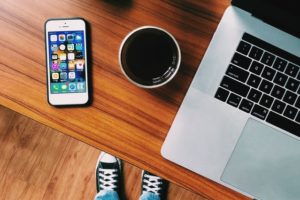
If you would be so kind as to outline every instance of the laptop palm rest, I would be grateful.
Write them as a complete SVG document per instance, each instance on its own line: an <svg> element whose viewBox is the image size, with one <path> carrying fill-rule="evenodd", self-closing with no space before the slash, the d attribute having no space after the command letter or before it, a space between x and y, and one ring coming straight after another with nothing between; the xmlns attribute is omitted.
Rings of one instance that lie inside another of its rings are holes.
<svg viewBox="0 0 300 200"><path fill-rule="evenodd" d="M222 175L221 180L228 184L233 186L252 195L258 199L265 200L299 200L300 195L300 191L299 187L300 183L300 172L299 168L300 164L300 141L294 138L280 132L255 120L250 118L247 122L243 131Z"/></svg>

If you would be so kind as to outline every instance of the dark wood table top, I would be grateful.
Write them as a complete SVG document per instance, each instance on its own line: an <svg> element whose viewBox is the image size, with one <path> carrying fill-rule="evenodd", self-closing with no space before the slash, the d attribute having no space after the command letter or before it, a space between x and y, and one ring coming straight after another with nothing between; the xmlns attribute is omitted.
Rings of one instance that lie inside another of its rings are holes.
<svg viewBox="0 0 300 200"><path fill-rule="evenodd" d="M166 0L162 1L154 0L150 1L142 0L51 0L1 0L0 5L0 104L27 116L100 149L111 153L139 167L156 173L184 187L192 190L210 199L226 200L241 199L248 199L243 196L168 161L161 157L160 150L168 131L209 43L226 7L230 4L230 0ZM88 107L64 108L56 108L47 104L44 32L44 23L48 18L67 17L78 17L86 19L91 24L91 50L92 58L91 65L93 88L93 104ZM182 53L182 64L179 72L174 80L162 88L149 90L139 88L130 83L121 72L118 62L118 50L121 42L126 34L136 28L145 25L152 25L161 27L173 34L179 43Z"/></svg>

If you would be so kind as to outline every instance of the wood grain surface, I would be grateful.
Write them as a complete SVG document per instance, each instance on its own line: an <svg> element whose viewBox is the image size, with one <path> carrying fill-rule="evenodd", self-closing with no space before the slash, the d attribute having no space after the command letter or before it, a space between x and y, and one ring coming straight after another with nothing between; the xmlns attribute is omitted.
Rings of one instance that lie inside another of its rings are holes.
<svg viewBox="0 0 300 200"><path fill-rule="evenodd" d="M0 200L93 200L96 193L95 176L95 166L101 151L93 147L70 137L6 108L0 106L0 156L0 174ZM122 162L122 196L127 200L137 200L141 193L141 169L138 168L126 162ZM201 196L186 190L170 182L169 186L167 200L206 200Z"/></svg>
<svg viewBox="0 0 300 200"><path fill-rule="evenodd" d="M160 149L182 100L186 92L225 9L230 4L229 0L126 0L42 0L0 0L0 87L0 104L32 118L51 127L100 149L111 153L139 167L156 173L180 185L197 192L210 199L232 200L237 199L247 199L241 195L178 166L162 158L160 154ZM84 17L91 24L91 38L93 102L91 106L82 108L56 108L48 105L46 94L46 77L44 35L43 25L48 18L65 17L77 17ZM164 87L153 90L147 90L139 88L128 82L122 74L118 64L118 50L121 42L125 35L133 29L143 25L152 25L161 27L172 33L178 41L182 51L182 63L179 73L173 81Z"/></svg>

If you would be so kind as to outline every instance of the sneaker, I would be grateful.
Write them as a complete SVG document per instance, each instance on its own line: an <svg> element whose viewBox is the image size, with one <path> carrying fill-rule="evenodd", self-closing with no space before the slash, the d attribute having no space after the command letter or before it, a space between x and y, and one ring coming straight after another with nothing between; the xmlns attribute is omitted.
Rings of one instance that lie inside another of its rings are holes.
<svg viewBox="0 0 300 200"><path fill-rule="evenodd" d="M142 174L142 193L146 192L150 192L155 194L159 196L160 198L160 200L164 200L166 198L168 186L168 182L160 177L150 173L151 172L143 171Z"/></svg>
<svg viewBox="0 0 300 200"><path fill-rule="evenodd" d="M121 160L107 153L103 152L102 151L98 159L96 167L96 180L97 192L99 193L100 191L109 190L116 191L120 197L120 190L121 170Z"/></svg>

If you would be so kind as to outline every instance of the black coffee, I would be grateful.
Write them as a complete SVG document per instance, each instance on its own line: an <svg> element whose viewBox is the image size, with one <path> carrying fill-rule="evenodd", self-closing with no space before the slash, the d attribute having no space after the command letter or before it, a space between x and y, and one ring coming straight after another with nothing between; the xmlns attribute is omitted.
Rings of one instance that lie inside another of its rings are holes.
<svg viewBox="0 0 300 200"><path fill-rule="evenodd" d="M172 76L173 72L176 70L178 61L178 50L176 44L170 36L164 32L153 28L146 28L148 29L143 29L131 35L125 43L122 50L121 55L121 60L125 73L133 80L143 85L147 85L149 86L157 84L162 83Z"/></svg>

